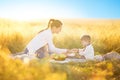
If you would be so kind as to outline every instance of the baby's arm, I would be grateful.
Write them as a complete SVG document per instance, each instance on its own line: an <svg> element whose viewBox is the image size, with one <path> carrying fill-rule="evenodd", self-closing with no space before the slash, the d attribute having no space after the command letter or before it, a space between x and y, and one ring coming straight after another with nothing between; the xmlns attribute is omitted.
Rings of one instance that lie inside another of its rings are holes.
<svg viewBox="0 0 120 80"><path fill-rule="evenodd" d="M72 49L71 51L74 53L80 53L78 54L83 55L84 51L84 47L83 49Z"/></svg>
<svg viewBox="0 0 120 80"><path fill-rule="evenodd" d="M84 51L84 49L71 49L70 52L73 53L80 53Z"/></svg>
<svg viewBox="0 0 120 80"><path fill-rule="evenodd" d="M80 55L84 55L83 52L84 54L84 49L79 49L79 53Z"/></svg>
<svg viewBox="0 0 120 80"><path fill-rule="evenodd" d="M79 49L73 48L75 49L71 49L71 53L78 53L79 51Z"/></svg>

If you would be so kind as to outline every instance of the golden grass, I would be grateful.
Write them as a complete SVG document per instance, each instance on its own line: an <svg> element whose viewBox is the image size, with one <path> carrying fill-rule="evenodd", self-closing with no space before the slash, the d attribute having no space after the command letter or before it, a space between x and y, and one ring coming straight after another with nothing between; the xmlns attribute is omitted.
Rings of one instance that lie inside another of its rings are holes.
<svg viewBox="0 0 120 80"><path fill-rule="evenodd" d="M120 36L119 29L120 31L119 24L120 21L118 20L114 21L114 20L109 21L108 19L108 21L96 20L97 21L93 20L94 21L90 20L86 21L87 20L83 21L75 21L75 19L72 23L72 21L66 22L66 23L63 28L63 32L60 33L62 34L57 35L55 42L57 46L61 47L72 48L81 48L80 37L81 35L88 34L92 37L92 42L95 49L95 52L100 52L98 53L104 54L113 50L118 51L116 52L120 52L120 46L119 48L120 40Z"/></svg>
<svg viewBox="0 0 120 80"><path fill-rule="evenodd" d="M32 61L27 65L26 65L22 62L19 60L13 60L7 56L11 53L14 53L22 51L30 40L41 30L44 29L47 24L47 21L43 22L36 21L32 22L22 22L0 19L0 64L1 62L0 71L0 80L10 80L8 79L15 80L64 80L119 80L120 76L120 68L119 61L112 61L96 62L78 63L80 64L72 63L66 65L54 64L52 64L48 63L48 59L44 59L39 61ZM119 48L120 42L120 35L119 30L120 32L119 24L120 26L120 20L81 20L77 19L79 20L63 20L64 23L63 28L61 33L56 36L55 34L54 37L54 42L57 47L64 48L82 48L80 41L80 37L84 34L89 34L92 38L92 42L95 49L95 54L104 54L111 51L115 51L120 52L120 46Z"/></svg>
<svg viewBox="0 0 120 80"><path fill-rule="evenodd" d="M100 52L98 53L104 54L113 50L120 52L120 46L119 48L120 40L120 35L119 30L120 32L119 23L120 25L119 20L82 20L63 20L64 23L63 28L61 33L54 37L54 42L57 47L66 48L81 48L80 37L81 35L88 34L92 37L92 42L95 49L95 52ZM5 47L9 49L12 53L22 51L23 49L32 38L41 30L47 27L44 27L47 26L47 21L43 23L38 23L38 21L30 22L18 22L6 20L2 20L1 18L0 27L0 31L1 29L0 36L0 47ZM45 24L46 22L46 25Z"/></svg>

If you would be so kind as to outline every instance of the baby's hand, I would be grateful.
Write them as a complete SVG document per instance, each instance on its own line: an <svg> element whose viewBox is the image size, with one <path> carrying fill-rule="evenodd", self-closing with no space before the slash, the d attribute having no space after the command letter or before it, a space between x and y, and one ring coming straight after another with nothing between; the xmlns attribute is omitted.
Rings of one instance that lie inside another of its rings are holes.
<svg viewBox="0 0 120 80"><path fill-rule="evenodd" d="M67 49L67 52L65 53L71 53L71 49Z"/></svg>
<svg viewBox="0 0 120 80"><path fill-rule="evenodd" d="M79 52L83 52L85 50L83 49L79 49Z"/></svg>
<svg viewBox="0 0 120 80"><path fill-rule="evenodd" d="M79 49L72 49L72 50L74 53L78 53L79 51Z"/></svg>

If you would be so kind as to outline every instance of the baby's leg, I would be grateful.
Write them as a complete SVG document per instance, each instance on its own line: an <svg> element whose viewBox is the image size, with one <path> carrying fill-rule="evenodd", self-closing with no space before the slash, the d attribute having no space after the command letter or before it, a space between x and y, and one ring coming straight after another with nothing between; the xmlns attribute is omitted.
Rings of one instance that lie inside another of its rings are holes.
<svg viewBox="0 0 120 80"><path fill-rule="evenodd" d="M120 60L120 54L116 52L111 52L106 54L102 57L106 60L112 60L113 59Z"/></svg>

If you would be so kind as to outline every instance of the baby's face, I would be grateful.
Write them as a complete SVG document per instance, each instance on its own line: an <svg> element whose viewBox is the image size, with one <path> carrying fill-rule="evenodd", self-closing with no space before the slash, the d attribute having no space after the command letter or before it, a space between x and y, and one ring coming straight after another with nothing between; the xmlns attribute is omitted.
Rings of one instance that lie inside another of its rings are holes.
<svg viewBox="0 0 120 80"><path fill-rule="evenodd" d="M81 42L84 47L88 45L89 43L90 45L89 41L82 40Z"/></svg>

